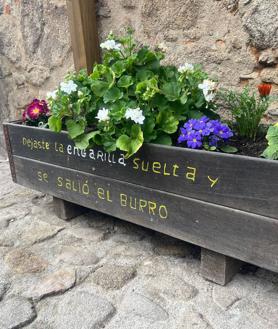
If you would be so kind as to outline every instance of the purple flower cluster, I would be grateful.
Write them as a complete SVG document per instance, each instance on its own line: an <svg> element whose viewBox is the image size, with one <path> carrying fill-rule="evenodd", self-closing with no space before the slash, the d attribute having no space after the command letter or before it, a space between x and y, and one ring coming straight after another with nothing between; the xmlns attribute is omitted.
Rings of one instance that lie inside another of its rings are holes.
<svg viewBox="0 0 278 329"><path fill-rule="evenodd" d="M200 149L206 145L209 147L217 147L221 142L225 142L234 135L230 128L219 120L210 120L208 117L204 116L199 119L192 119L188 120L180 130L180 135L178 138L178 143L186 142L187 147L194 149Z"/></svg>

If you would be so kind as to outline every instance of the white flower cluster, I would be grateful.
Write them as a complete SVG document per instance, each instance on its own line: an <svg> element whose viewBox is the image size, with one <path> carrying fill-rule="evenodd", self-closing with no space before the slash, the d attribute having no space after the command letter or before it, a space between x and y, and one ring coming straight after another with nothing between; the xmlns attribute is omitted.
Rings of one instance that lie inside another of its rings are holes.
<svg viewBox="0 0 278 329"><path fill-rule="evenodd" d="M111 50L119 50L121 49L121 45L120 43L116 43L116 41L114 40L106 40L106 41L100 44L100 46L102 49Z"/></svg>
<svg viewBox="0 0 278 329"><path fill-rule="evenodd" d="M47 93L46 97L47 99L51 99L55 100L57 95L57 91L59 90L55 90L51 92L50 92Z"/></svg>
<svg viewBox="0 0 278 329"><path fill-rule="evenodd" d="M209 80L204 80L200 85L199 83L198 88L202 90L205 98L207 102L209 102L213 100L215 96L214 92L216 87L216 83L213 81Z"/></svg>
<svg viewBox="0 0 278 329"><path fill-rule="evenodd" d="M100 122L105 121L109 121L109 110L105 108L103 108L99 110L96 117L99 121Z"/></svg>
<svg viewBox="0 0 278 329"><path fill-rule="evenodd" d="M60 87L61 91L62 91L69 95L70 94L73 92L77 91L77 87L79 87L71 80L70 80L66 82L61 82Z"/></svg>
<svg viewBox="0 0 278 329"><path fill-rule="evenodd" d="M183 65L179 66L178 71L178 72L182 74L188 71L194 71L194 66L192 64L186 63Z"/></svg>
<svg viewBox="0 0 278 329"><path fill-rule="evenodd" d="M136 123L141 124L143 124L145 117L143 114L142 110L140 108L136 108L132 109L133 108L129 108L126 110L125 117L126 119L130 119Z"/></svg>

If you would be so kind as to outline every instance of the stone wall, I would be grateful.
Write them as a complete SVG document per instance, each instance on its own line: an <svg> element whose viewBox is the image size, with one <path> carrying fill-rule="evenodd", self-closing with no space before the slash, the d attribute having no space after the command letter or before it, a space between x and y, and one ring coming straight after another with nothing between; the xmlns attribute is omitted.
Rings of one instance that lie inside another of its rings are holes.
<svg viewBox="0 0 278 329"><path fill-rule="evenodd" d="M6 119L16 119L21 117L22 109L35 97L45 97L47 91L52 90L68 71L73 69L73 63L66 9L66 0L0 0L0 102L0 122Z"/></svg>
<svg viewBox="0 0 278 329"><path fill-rule="evenodd" d="M103 38L109 31L120 32L127 26L132 26L136 31L136 38L143 43L156 44L163 42L167 46L166 61L177 65L186 62L203 64L204 68L220 81L222 85L236 88L248 84L254 87L262 81L272 83L274 92L278 93L278 0L126 0L97 0L100 37ZM73 69L73 65L65 0L0 0L0 120L18 118L26 104L34 97L44 97L48 90L52 90L68 71ZM270 109L272 119L278 118L278 110Z"/></svg>

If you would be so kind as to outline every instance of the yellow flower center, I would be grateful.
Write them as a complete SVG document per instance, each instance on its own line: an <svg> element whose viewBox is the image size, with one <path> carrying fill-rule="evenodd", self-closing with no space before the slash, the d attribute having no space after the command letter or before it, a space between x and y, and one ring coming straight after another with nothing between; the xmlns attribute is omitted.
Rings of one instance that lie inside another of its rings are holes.
<svg viewBox="0 0 278 329"><path fill-rule="evenodd" d="M34 108L32 112L35 114L36 114L40 113L40 109L39 108L35 108L35 110Z"/></svg>
<svg viewBox="0 0 278 329"><path fill-rule="evenodd" d="M197 141L195 137L193 140L195 143Z"/></svg>

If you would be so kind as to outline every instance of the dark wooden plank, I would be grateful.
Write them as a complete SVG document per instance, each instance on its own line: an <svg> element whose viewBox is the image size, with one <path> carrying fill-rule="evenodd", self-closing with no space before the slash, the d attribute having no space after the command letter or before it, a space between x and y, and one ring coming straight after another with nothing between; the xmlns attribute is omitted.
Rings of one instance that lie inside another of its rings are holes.
<svg viewBox="0 0 278 329"><path fill-rule="evenodd" d="M69 220L80 215L85 213L88 212L88 209L84 207L77 205L59 198L53 197L53 203L55 214L61 219L65 220Z"/></svg>
<svg viewBox="0 0 278 329"><path fill-rule="evenodd" d="M92 73L93 66L95 63L100 61L100 55L98 35L97 26L96 15L95 0L67 0L67 5L70 29L72 47L74 59L75 68L78 72L82 67L87 69L88 73Z"/></svg>
<svg viewBox="0 0 278 329"><path fill-rule="evenodd" d="M234 276L239 270L242 262L236 259L217 253L213 251L202 248L201 257L201 275L205 278L211 281L224 286L231 281Z"/></svg>
<svg viewBox="0 0 278 329"><path fill-rule="evenodd" d="M11 139L10 141L9 127L7 123L4 123L3 126L3 130L5 139L6 149L8 155L9 163L10 166L11 176L14 182L16 182L16 176L14 163L13 159L12 148Z"/></svg>
<svg viewBox="0 0 278 329"><path fill-rule="evenodd" d="M148 187L162 190L180 195L263 215L278 219L278 161L272 161L261 159L202 151L198 151L173 147L166 147L152 144L144 145L141 151L129 160L123 160L123 155L119 152L108 155L100 149L96 148L82 152L76 149L65 133L56 134L48 130L10 124L9 128L10 132L10 138L14 154L43 161L94 174L113 178ZM43 148L38 149L34 148L34 143L47 143L49 149Z"/></svg>
<svg viewBox="0 0 278 329"><path fill-rule="evenodd" d="M108 178L88 174L78 171L23 158L14 155L15 165L18 183L79 205L99 211L155 230L228 256L242 260L278 272L278 221L270 218L251 214L237 210L163 192Z"/></svg>

